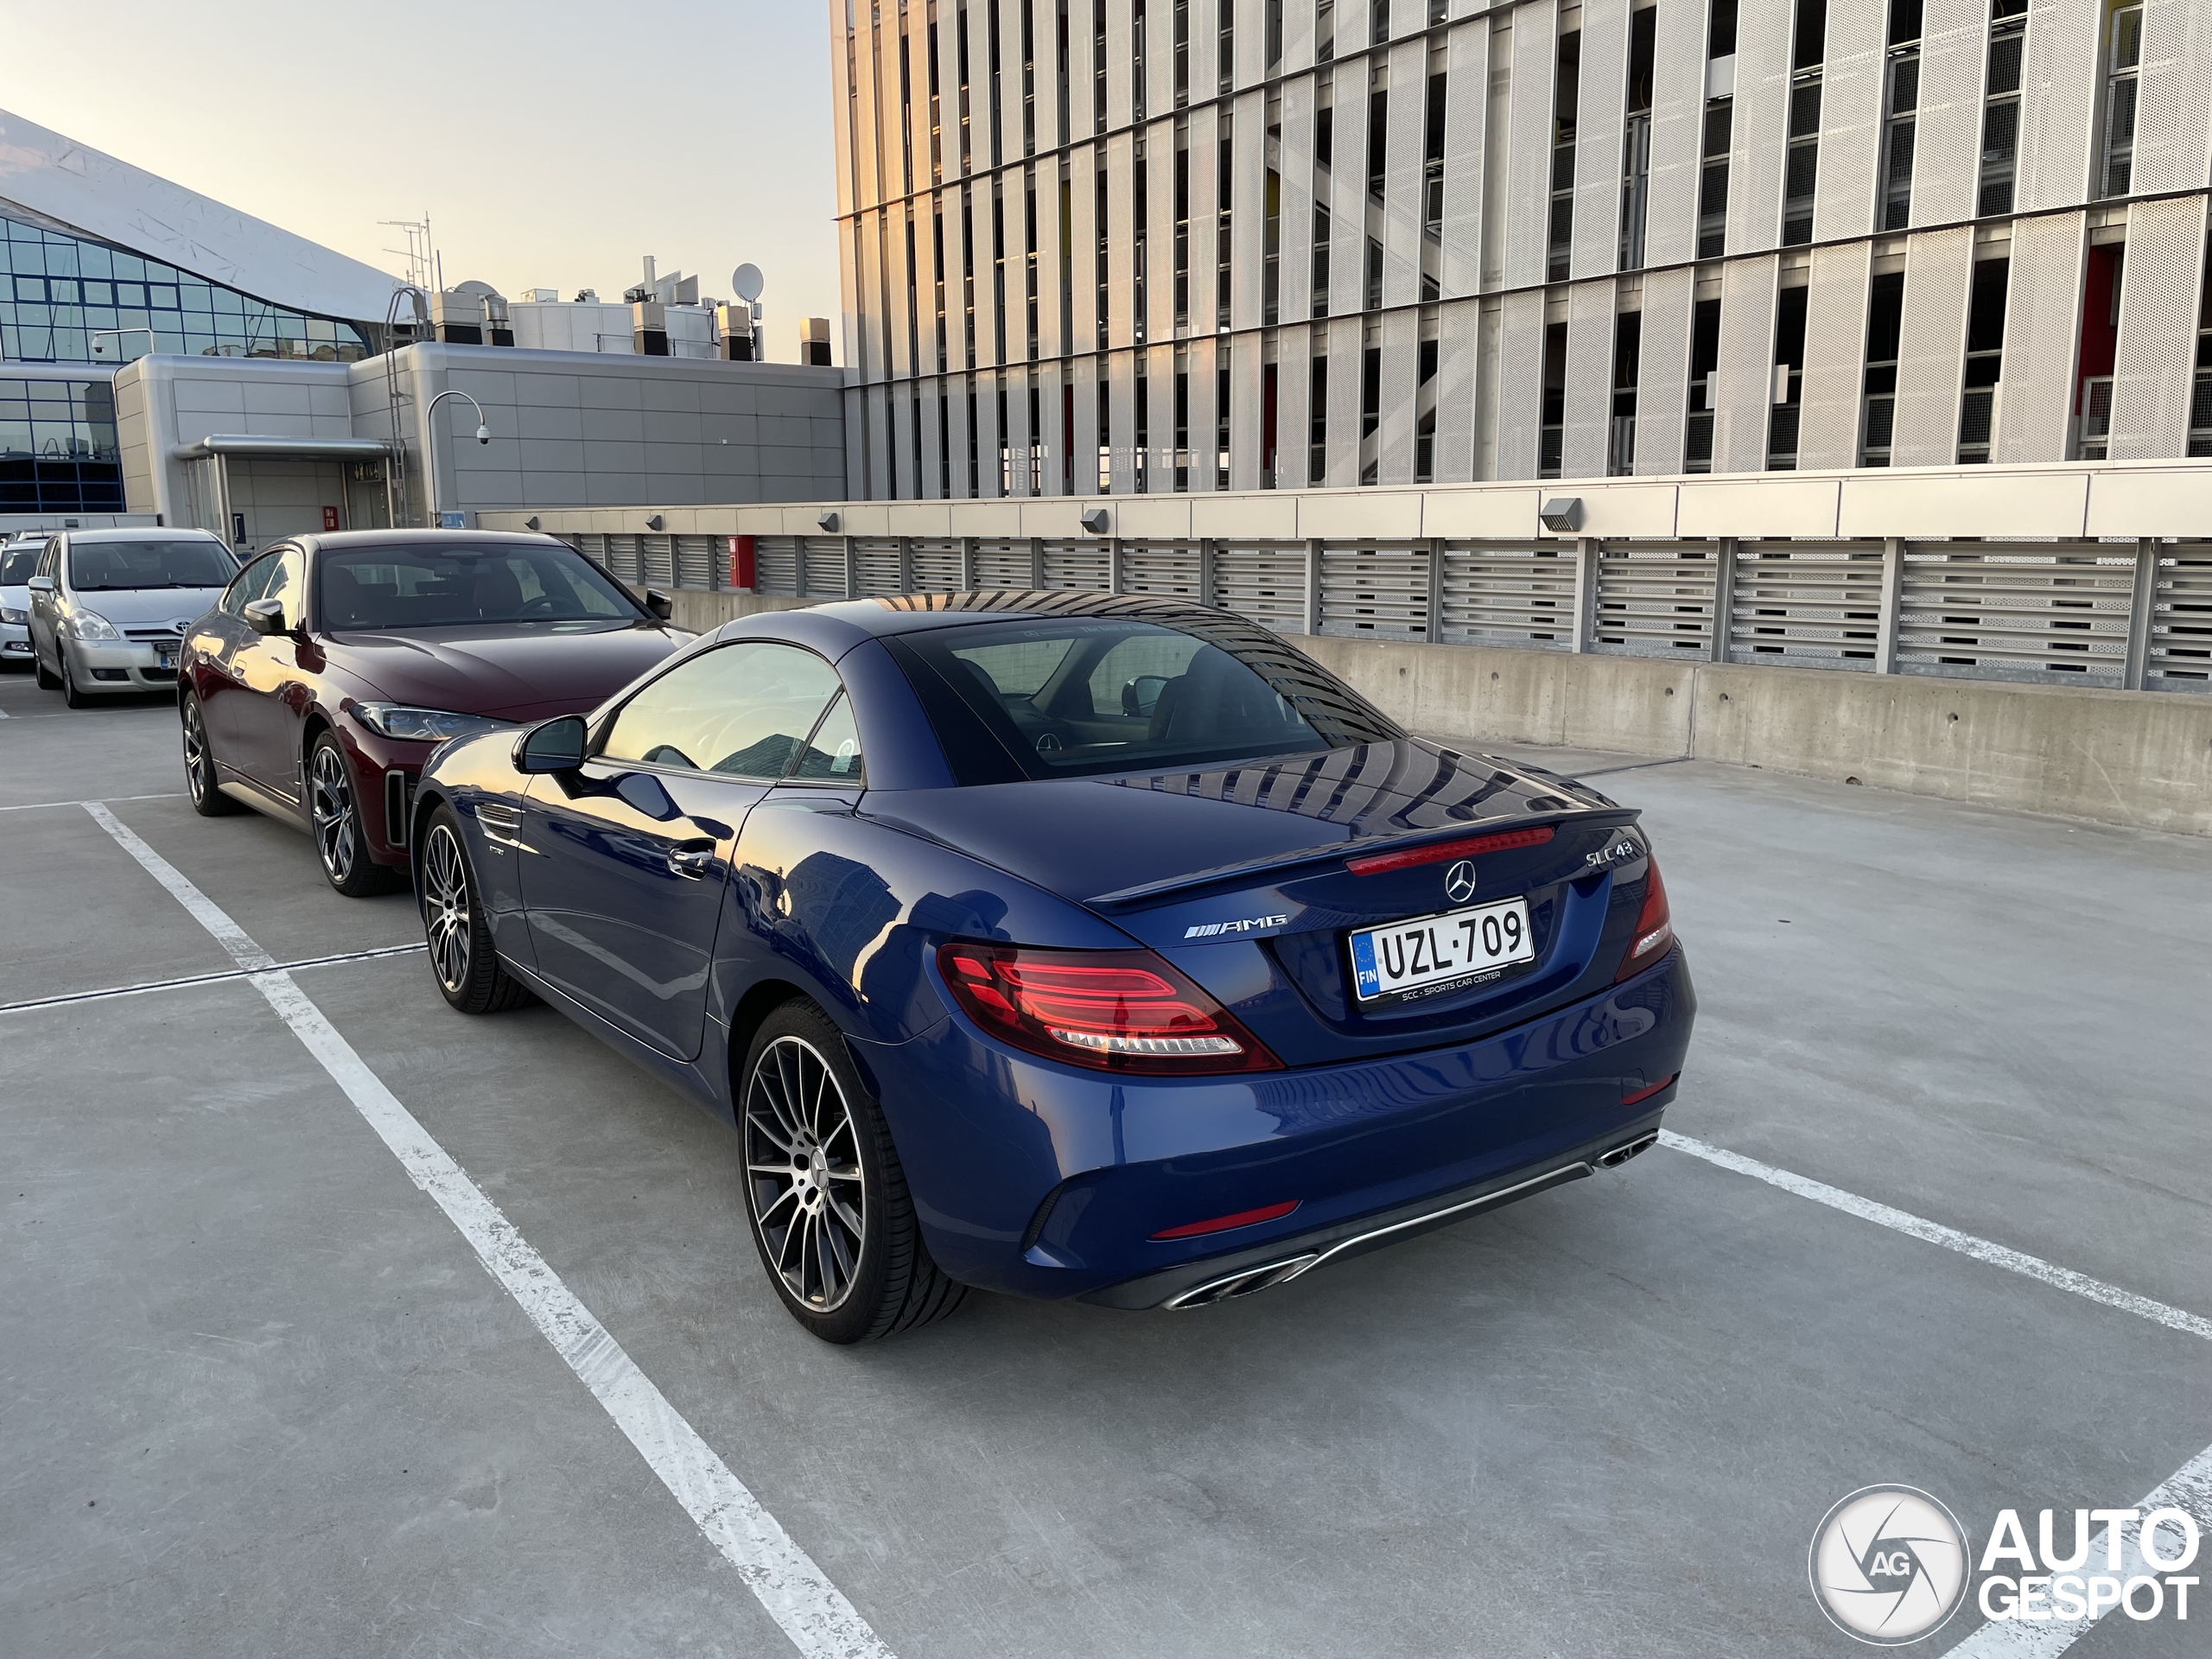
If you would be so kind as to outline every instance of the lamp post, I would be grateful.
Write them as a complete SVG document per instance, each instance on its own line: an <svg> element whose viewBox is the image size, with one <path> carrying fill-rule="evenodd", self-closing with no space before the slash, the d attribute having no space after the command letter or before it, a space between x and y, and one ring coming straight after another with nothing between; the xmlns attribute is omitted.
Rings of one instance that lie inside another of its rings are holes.
<svg viewBox="0 0 2212 1659"><path fill-rule="evenodd" d="M479 416L479 423L475 435L480 444L489 445L490 435L480 405L468 393L448 388L434 397L425 410L426 493L433 529L439 526L440 514L436 499L435 450L436 427L434 416L438 404L448 397L459 397L468 402Z"/></svg>

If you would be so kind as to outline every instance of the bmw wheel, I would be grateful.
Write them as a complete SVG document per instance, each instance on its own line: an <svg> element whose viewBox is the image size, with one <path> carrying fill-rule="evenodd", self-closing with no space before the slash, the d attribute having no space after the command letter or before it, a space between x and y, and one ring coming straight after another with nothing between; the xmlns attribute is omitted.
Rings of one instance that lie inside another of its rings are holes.
<svg viewBox="0 0 2212 1659"><path fill-rule="evenodd" d="M207 817L233 815L245 809L219 789L202 707L197 696L187 691L180 702L183 757L190 799L196 814Z"/></svg>
<svg viewBox="0 0 2212 1659"><path fill-rule="evenodd" d="M761 1262L786 1309L811 1333L835 1344L855 1343L929 1324L957 1310L967 1291L938 1268L926 1249L888 1129L849 1058L841 1033L817 1005L797 998L772 1014L756 1034L746 1063L739 1108L747 1208Z"/></svg>
<svg viewBox="0 0 2212 1659"><path fill-rule="evenodd" d="M347 898L365 896L387 890L392 884L391 874L372 861L367 852L351 768L336 740L327 732L317 738L309 756L308 785L313 834L325 876L333 888Z"/></svg>
<svg viewBox="0 0 2212 1659"><path fill-rule="evenodd" d="M533 1000L529 988L508 974L497 955L464 848L459 821L450 808L441 804L431 815L421 854L417 894L431 965L445 1000L456 1010L473 1015L507 1010Z"/></svg>

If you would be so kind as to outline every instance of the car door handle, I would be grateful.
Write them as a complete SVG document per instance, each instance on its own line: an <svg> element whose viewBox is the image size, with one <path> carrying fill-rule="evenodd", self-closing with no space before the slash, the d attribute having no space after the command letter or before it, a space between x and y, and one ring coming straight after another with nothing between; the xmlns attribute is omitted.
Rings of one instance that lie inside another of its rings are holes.
<svg viewBox="0 0 2212 1659"><path fill-rule="evenodd" d="M667 855L666 864L671 874L688 879L696 880L702 878L712 868L715 855L715 849L710 846L703 849L675 849Z"/></svg>

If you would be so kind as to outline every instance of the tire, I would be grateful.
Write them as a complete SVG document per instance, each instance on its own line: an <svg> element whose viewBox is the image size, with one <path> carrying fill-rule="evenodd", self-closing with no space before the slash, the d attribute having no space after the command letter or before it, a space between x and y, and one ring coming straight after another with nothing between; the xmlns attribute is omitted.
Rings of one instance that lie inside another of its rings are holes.
<svg viewBox="0 0 2212 1659"><path fill-rule="evenodd" d="M57 645L57 658L59 665L59 680L66 707L72 709L80 709L90 706L92 699L79 689L67 656L66 647Z"/></svg>
<svg viewBox="0 0 2212 1659"><path fill-rule="evenodd" d="M448 1004L463 1014L477 1015L508 1010L536 1000L530 989L505 971L496 953L457 818L450 808L441 804L432 813L424 834L417 895L435 977Z"/></svg>
<svg viewBox="0 0 2212 1659"><path fill-rule="evenodd" d="M397 874L374 863L368 853L352 769L337 740L326 731L318 736L309 752L306 779L312 832L322 870L332 889L348 898L369 896L388 891L397 884Z"/></svg>
<svg viewBox="0 0 2212 1659"><path fill-rule="evenodd" d="M838 1030L817 1005L798 997L772 1012L756 1033L740 1075L738 1109L747 1212L762 1265L788 1312L813 1336L844 1345L920 1327L951 1314L964 1300L968 1288L945 1275L927 1252L895 1149L880 1109L861 1082Z"/></svg>
<svg viewBox="0 0 2212 1659"><path fill-rule="evenodd" d="M62 682L57 675L48 671L42 658L39 658L34 646L34 668L36 686L41 690L53 690L60 689Z"/></svg>
<svg viewBox="0 0 2212 1659"><path fill-rule="evenodd" d="M188 691L181 699L180 709L183 754L189 797L195 813L205 817L235 815L247 810L219 788L213 756L200 702L195 695Z"/></svg>

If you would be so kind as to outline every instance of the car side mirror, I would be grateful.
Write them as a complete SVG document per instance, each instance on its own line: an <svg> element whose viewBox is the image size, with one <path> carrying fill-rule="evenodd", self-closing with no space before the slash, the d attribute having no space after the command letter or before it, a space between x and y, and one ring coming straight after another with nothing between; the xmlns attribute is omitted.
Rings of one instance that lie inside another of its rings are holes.
<svg viewBox="0 0 2212 1659"><path fill-rule="evenodd" d="M649 613L660 620L667 620L672 616L673 602L670 595L659 590L648 588L645 594L645 605Z"/></svg>
<svg viewBox="0 0 2212 1659"><path fill-rule="evenodd" d="M525 774L548 774L570 771L582 765L588 730L582 716L569 715L548 720L527 729L517 742L514 753L516 770Z"/></svg>
<svg viewBox="0 0 2212 1659"><path fill-rule="evenodd" d="M55 582L50 575L37 575L31 577L25 585L29 592L50 594L55 591Z"/></svg>
<svg viewBox="0 0 2212 1659"><path fill-rule="evenodd" d="M283 601L276 599L264 599L250 602L243 609L244 620L255 632L265 636L277 635L287 632Z"/></svg>

